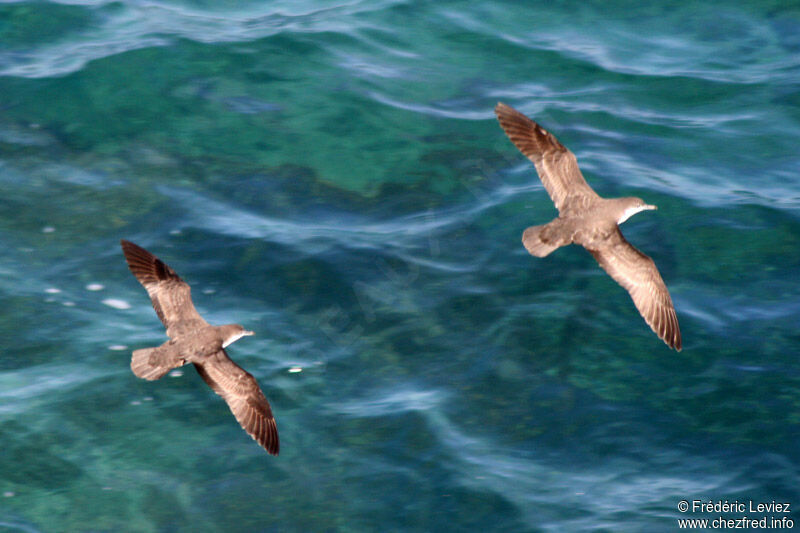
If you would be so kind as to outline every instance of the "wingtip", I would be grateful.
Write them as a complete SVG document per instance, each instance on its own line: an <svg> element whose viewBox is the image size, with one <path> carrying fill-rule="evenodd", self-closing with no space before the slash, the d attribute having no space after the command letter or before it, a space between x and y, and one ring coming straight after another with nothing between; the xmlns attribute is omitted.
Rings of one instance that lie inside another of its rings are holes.
<svg viewBox="0 0 800 533"><path fill-rule="evenodd" d="M502 102L498 101L494 109L495 114L499 120L503 115L506 115L515 111L512 107Z"/></svg>
<svg viewBox="0 0 800 533"><path fill-rule="evenodd" d="M128 263L129 267L133 268L132 264L139 260L144 260L149 261L152 254L143 248L132 242L121 238L120 244L127 263Z"/></svg>
<svg viewBox="0 0 800 533"><path fill-rule="evenodd" d="M276 422L274 418L271 418L267 424L266 438L261 442L258 443L271 455L278 456L280 449L280 444Z"/></svg>
<svg viewBox="0 0 800 533"><path fill-rule="evenodd" d="M680 333L680 331L676 329L672 332L669 332L661 336L662 339L669 348L674 349L679 353L682 349L682 339ZM669 333L672 333L671 338L668 338ZM677 323L675 325L677 329Z"/></svg>
<svg viewBox="0 0 800 533"><path fill-rule="evenodd" d="M126 256L128 251L144 250L143 248L136 244L132 242L125 239L120 239L120 243L121 247L126 254Z"/></svg>

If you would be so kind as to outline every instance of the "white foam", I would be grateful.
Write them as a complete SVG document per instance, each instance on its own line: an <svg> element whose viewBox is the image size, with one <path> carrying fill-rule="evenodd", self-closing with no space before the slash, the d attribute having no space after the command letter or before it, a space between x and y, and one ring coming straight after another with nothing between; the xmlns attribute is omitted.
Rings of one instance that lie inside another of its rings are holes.
<svg viewBox="0 0 800 533"><path fill-rule="evenodd" d="M101 302L110 307L121 310L130 309L131 305L127 302L123 300L110 298L111 299L106 299Z"/></svg>

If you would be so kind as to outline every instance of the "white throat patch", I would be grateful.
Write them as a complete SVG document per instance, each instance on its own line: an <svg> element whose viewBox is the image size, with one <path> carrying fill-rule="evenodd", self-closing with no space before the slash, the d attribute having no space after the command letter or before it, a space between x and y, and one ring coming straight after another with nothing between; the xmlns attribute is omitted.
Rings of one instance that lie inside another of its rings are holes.
<svg viewBox="0 0 800 533"><path fill-rule="evenodd" d="M621 224L635 214L642 211L647 210L655 209L655 206L647 205L644 205L636 207L629 207L624 210L617 223L617 224Z"/></svg>
<svg viewBox="0 0 800 533"><path fill-rule="evenodd" d="M244 331L237 333L229 338L223 342L222 347L224 348L228 346L239 339L244 336L253 335L253 332L247 331Z"/></svg>

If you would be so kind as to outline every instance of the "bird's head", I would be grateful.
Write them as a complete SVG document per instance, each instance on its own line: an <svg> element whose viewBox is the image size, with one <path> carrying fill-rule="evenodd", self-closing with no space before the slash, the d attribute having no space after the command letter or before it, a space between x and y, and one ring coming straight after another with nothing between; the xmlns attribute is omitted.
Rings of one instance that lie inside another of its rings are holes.
<svg viewBox="0 0 800 533"><path fill-rule="evenodd" d="M240 324L227 324L229 325L220 326L219 331L223 340L222 347L225 348L243 336L247 336L254 335L255 332L246 330Z"/></svg>
<svg viewBox="0 0 800 533"><path fill-rule="evenodd" d="M656 210L658 206L646 204L642 199L635 197L627 197L625 198L620 198L620 215L617 221L617 224L621 224L633 215L644 210Z"/></svg>

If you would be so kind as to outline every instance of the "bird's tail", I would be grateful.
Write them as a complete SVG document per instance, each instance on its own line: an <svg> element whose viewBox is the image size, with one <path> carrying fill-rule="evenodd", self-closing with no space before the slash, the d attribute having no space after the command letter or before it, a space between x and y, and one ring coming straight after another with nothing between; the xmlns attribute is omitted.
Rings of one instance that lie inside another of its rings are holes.
<svg viewBox="0 0 800 533"><path fill-rule="evenodd" d="M547 229L553 222L549 224L541 225L529 227L524 231L522 239L523 244L527 251L531 254L538 257L544 257L559 247L565 245L558 239L552 239L550 233Z"/></svg>
<svg viewBox="0 0 800 533"><path fill-rule="evenodd" d="M131 368L133 372L137 377L149 380L156 380L161 378L172 369L185 364L184 360L170 356L169 350L163 347L141 349L133 351L131 363Z"/></svg>

